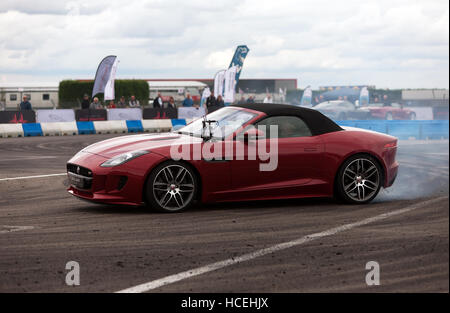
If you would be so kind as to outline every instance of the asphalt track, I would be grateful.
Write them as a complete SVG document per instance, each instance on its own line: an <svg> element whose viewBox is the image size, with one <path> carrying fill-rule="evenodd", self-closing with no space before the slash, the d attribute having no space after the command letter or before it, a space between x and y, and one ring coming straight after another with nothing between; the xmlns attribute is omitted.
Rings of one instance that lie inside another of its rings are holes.
<svg viewBox="0 0 450 313"><path fill-rule="evenodd" d="M180 214L155 213L143 207L134 208L91 204L79 200L66 193L66 176L49 176L11 180L7 178L65 173L65 162L82 147L113 135L86 135L69 137L7 138L0 140L0 292L114 292L147 283L155 288L139 290L153 292L449 292L449 168L448 141L400 141L397 157L400 163L399 177L393 187L380 193L373 203L359 206L338 204L330 199L318 199L201 205ZM80 286L67 286L65 264L76 260L80 265L81 277ZM366 265L371 260L380 264L380 286L366 286ZM261 254L261 250L326 231L325 235L302 241L295 245ZM226 260L237 260L250 253L250 258L212 270L210 265ZM193 276L197 269L209 269ZM388 213L381 219L370 219Z"/></svg>

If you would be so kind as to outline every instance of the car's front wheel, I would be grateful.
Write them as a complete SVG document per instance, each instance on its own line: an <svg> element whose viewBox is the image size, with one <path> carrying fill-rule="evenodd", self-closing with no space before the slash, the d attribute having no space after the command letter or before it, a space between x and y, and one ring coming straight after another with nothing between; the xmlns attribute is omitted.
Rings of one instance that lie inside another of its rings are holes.
<svg viewBox="0 0 450 313"><path fill-rule="evenodd" d="M194 172L190 166L183 163L172 161L161 164L156 167L149 176L146 185L146 198L149 206L152 208L162 212L179 212L188 208L193 204L198 187L197 178Z"/></svg>
<svg viewBox="0 0 450 313"><path fill-rule="evenodd" d="M372 157L368 155L356 155L346 160L340 169L336 178L338 197L348 203L362 204L370 202L377 196L382 184L382 169L378 162Z"/></svg>

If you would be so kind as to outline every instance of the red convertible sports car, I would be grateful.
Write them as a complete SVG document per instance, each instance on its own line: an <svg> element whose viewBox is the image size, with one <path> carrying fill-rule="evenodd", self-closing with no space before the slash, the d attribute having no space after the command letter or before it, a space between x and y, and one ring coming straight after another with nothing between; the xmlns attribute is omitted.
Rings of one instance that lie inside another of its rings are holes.
<svg viewBox="0 0 450 313"><path fill-rule="evenodd" d="M70 186L68 191L79 198L102 203L136 205L144 204L159 211L176 212L186 209L196 200L203 202L213 202L315 197L336 197L347 203L366 203L375 198L381 187L390 187L396 178L398 167L396 160L397 139L384 134L353 128L342 128L319 112L311 109L279 104L247 104L224 107L172 133L144 134L117 137L96 143L85 148L68 161L67 168Z"/></svg>
<svg viewBox="0 0 450 313"><path fill-rule="evenodd" d="M365 106L360 110L369 111L369 118L391 120L416 120L416 114L413 110L403 107L403 105L396 103L387 104L379 103L375 103Z"/></svg>

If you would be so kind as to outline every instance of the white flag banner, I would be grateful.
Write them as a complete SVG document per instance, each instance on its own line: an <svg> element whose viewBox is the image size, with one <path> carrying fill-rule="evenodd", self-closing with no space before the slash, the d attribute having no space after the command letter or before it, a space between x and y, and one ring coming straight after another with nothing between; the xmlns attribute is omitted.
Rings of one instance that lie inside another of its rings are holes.
<svg viewBox="0 0 450 313"><path fill-rule="evenodd" d="M217 98L218 95L222 95L223 97L223 91L225 74L226 70L222 70L218 72L217 72L214 78L214 93Z"/></svg>
<svg viewBox="0 0 450 313"><path fill-rule="evenodd" d="M211 94L209 87L206 87L203 91L201 99L200 106L203 106L206 100Z"/></svg>
<svg viewBox="0 0 450 313"><path fill-rule="evenodd" d="M105 88L111 77L111 73L113 65L117 62L116 61L117 57L112 55L104 58L100 63L97 70L95 77L94 85L92 93L92 97L99 93L103 93L105 92Z"/></svg>
<svg viewBox="0 0 450 313"><path fill-rule="evenodd" d="M237 66L231 66L225 73L224 96L224 102L226 103L230 103L234 102L235 92L235 79L237 70Z"/></svg>
<svg viewBox="0 0 450 313"><path fill-rule="evenodd" d="M106 84L104 92L104 99L107 100L114 100L115 98L114 82L115 82L116 71L118 62L117 58L116 58L112 66L109 79Z"/></svg>

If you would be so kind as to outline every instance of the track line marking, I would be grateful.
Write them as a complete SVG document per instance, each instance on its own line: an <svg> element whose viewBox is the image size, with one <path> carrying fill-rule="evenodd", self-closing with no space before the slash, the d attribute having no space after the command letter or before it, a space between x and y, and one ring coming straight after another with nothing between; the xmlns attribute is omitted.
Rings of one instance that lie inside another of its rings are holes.
<svg viewBox="0 0 450 313"><path fill-rule="evenodd" d="M449 197L447 196L443 196L441 197L424 201L407 207L361 220L356 222L343 225L320 232L304 236L294 240L278 244L236 257L192 269L155 280L132 287L118 291L116 293L140 293L145 292L189 278L200 275L250 260L293 247L324 237L329 236L361 226L369 224L411 211L424 206L429 205Z"/></svg>
<svg viewBox="0 0 450 313"><path fill-rule="evenodd" d="M8 233L13 232L21 231L25 230L29 230L34 229L34 226L15 226L1 225L0 228L7 228L5 229L0 230L0 234Z"/></svg>
<svg viewBox="0 0 450 313"><path fill-rule="evenodd" d="M40 178L47 177L60 176L64 176L68 174L66 173L57 173L55 174L38 175L30 176L15 177L7 178L0 178L0 182L1 181L19 180L24 179Z"/></svg>
<svg viewBox="0 0 450 313"><path fill-rule="evenodd" d="M26 160L43 159L53 159L58 158L55 156L30 156L26 157L19 157L7 159L0 159L0 162L9 161L15 161Z"/></svg>

